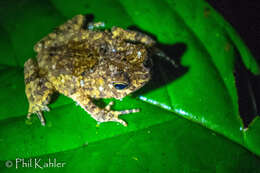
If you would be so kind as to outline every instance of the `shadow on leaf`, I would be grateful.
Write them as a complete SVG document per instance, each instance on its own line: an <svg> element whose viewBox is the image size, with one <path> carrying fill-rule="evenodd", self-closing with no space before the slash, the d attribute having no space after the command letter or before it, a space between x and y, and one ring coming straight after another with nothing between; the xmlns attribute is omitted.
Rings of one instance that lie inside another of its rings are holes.
<svg viewBox="0 0 260 173"><path fill-rule="evenodd" d="M170 60L175 62L176 65L173 65L170 61L163 57L158 56L154 54L153 53L151 58L153 63L152 62L153 65L151 70L152 76L151 80L143 87L137 91L132 94L133 98L153 90L161 87L173 81L182 76L188 71L188 67L181 66L180 62L182 57L186 51L187 50L187 46L186 44L181 42L170 45L166 44L162 44L157 42L158 43L154 46L163 52ZM128 29L137 31L141 33L143 33L149 36L155 40L157 40L155 36L148 32L142 30L135 26L129 26Z"/></svg>

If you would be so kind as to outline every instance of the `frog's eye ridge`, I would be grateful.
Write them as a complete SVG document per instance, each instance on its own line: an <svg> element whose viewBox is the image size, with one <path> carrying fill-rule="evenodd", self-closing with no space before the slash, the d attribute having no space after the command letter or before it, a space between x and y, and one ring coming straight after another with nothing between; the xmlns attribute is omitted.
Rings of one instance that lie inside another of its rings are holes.
<svg viewBox="0 0 260 173"><path fill-rule="evenodd" d="M116 89L121 90L125 89L128 85L127 83L115 83L113 84Z"/></svg>

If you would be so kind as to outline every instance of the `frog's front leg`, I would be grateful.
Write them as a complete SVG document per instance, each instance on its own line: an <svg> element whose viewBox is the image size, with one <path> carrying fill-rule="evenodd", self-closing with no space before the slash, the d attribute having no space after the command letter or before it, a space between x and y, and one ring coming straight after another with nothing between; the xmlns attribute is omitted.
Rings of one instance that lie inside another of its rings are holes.
<svg viewBox="0 0 260 173"><path fill-rule="evenodd" d="M121 115L128 114L132 113L139 112L139 109L134 109L117 111L111 110L111 106L113 105L113 102L110 102L105 108L101 108L94 104L91 98L88 98L80 96L81 97L75 97L73 98L84 110L90 114L92 118L99 122L107 122L109 121L118 122L123 125L127 127L127 123L123 120L118 117Z"/></svg>
<svg viewBox="0 0 260 173"><path fill-rule="evenodd" d="M25 62L24 67L24 72L25 90L27 98L29 102L29 108L27 116L28 120L29 118L30 120L31 114L37 114L38 118L40 119L41 123L44 127L45 121L43 115L42 116L42 111L49 111L49 109L47 106L51 99L51 95L53 94L54 90L50 82L47 81L46 78L40 76L39 74L39 70L37 62L32 59L30 59Z"/></svg>

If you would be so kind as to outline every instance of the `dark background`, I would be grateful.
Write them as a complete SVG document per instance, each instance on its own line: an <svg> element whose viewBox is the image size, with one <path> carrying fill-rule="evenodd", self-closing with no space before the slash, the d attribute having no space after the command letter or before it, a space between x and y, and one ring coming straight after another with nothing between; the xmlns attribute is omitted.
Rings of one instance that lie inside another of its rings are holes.
<svg viewBox="0 0 260 173"><path fill-rule="evenodd" d="M259 0L252 0L248 1L244 0L207 0L217 11L221 13L224 17L235 29L239 34L254 56L260 65L260 52L259 48L260 44L260 4ZM235 71L236 81L239 98L239 108L240 114L243 120L246 129L255 116L260 116L260 76L255 76L251 73L244 67L241 61L236 67Z"/></svg>
<svg viewBox="0 0 260 173"><path fill-rule="evenodd" d="M259 48L260 44L260 4L259 0L248 0L250 1L244 0L207 0L217 11L221 13L224 17L235 29L240 35L255 57L257 58L258 62L260 62L260 52Z"/></svg>

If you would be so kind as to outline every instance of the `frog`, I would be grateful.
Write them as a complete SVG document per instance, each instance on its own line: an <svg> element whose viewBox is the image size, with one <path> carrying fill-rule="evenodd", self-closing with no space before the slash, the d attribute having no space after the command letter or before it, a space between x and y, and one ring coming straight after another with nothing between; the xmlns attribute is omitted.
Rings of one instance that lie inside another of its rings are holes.
<svg viewBox="0 0 260 173"><path fill-rule="evenodd" d="M117 100L121 100L126 96L142 88L151 78L151 59L152 49L155 45L155 40L146 34L138 31L125 29L114 25L111 29L95 29L100 26L100 22L87 24L87 18L83 15L77 15L58 27L52 32L43 38L34 45L34 51L37 53L36 58L29 58L24 64L24 72L25 92L29 105L27 117L30 121L32 114L37 114L42 126L46 125L45 119L43 113L50 110L48 106L50 103L53 94L58 93L62 94L72 99L99 123L108 122L117 122L127 127L127 122L120 118L121 115L140 112L140 109L136 108L124 110L112 110L111 106L115 103L112 101L103 108L96 105L94 100L113 98Z"/></svg>

